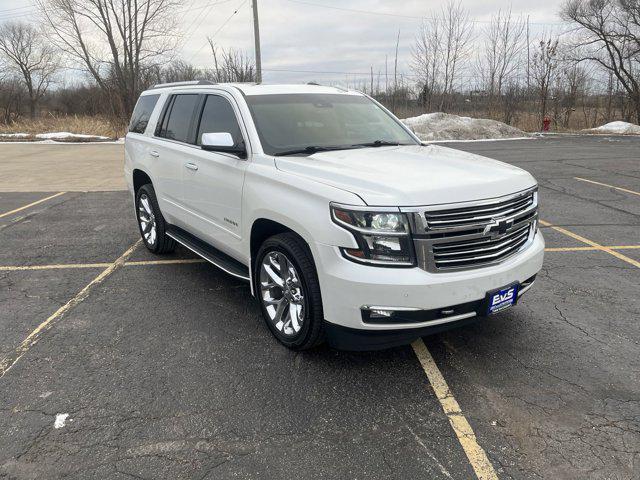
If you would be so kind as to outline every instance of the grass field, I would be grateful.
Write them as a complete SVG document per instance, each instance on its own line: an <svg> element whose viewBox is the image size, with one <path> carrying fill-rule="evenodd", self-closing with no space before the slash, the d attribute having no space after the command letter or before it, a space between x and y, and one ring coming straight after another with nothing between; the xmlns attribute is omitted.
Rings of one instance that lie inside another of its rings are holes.
<svg viewBox="0 0 640 480"><path fill-rule="evenodd" d="M8 134L23 133L29 135L26 137L3 137L1 141L33 141L38 140L35 135L44 133L55 132L70 132L76 134L91 135L107 137L109 139L116 139L124 136L126 129L125 125L116 125L107 118L98 116L56 116L48 114L33 120L26 118L22 118L9 124L0 124L0 134ZM93 139L71 138L59 140L72 142L87 141L96 141Z"/></svg>

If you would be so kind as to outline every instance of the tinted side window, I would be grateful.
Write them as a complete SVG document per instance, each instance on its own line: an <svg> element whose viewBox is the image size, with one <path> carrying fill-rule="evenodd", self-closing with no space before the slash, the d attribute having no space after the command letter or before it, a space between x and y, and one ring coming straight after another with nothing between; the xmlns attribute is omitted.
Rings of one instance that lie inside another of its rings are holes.
<svg viewBox="0 0 640 480"><path fill-rule="evenodd" d="M129 128L129 131L135 133L144 133L148 124L152 112L160 96L161 95L149 95L141 96L136 104L131 120Z"/></svg>
<svg viewBox="0 0 640 480"><path fill-rule="evenodd" d="M242 134L232 107L226 99L217 95L208 95L206 99L199 126L197 138L197 145L201 144L203 133L216 133L227 132L231 134L236 146L242 141Z"/></svg>
<svg viewBox="0 0 640 480"><path fill-rule="evenodd" d="M162 127L158 133L159 136L178 141L190 143L190 139L188 138L189 130L194 111L198 102L198 94L180 94L174 96L171 104L165 114Z"/></svg>

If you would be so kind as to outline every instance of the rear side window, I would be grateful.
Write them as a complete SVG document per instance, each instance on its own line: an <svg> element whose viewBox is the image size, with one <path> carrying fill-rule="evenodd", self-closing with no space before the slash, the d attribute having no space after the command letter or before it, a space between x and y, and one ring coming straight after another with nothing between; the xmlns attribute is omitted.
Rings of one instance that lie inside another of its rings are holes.
<svg viewBox="0 0 640 480"><path fill-rule="evenodd" d="M191 123L195 109L198 103L198 94L179 94L172 97L164 116L162 124L156 136L187 143L191 143L191 139L189 139L189 132Z"/></svg>
<svg viewBox="0 0 640 480"><path fill-rule="evenodd" d="M149 95L141 96L136 104L131 120L129 128L129 132L144 134L151 115L160 95L156 94L154 95Z"/></svg>
<svg viewBox="0 0 640 480"><path fill-rule="evenodd" d="M207 133L219 133L226 132L231 134L235 145L240 144L243 140L240 128L237 121L236 116L230 103L223 97L216 95L208 95L205 102L198 130L197 139L197 144L200 145L202 140L202 134Z"/></svg>

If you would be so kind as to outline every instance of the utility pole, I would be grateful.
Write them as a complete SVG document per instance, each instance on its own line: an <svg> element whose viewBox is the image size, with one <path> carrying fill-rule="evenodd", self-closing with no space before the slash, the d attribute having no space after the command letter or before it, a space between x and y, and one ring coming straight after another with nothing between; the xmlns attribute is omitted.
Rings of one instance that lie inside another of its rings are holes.
<svg viewBox="0 0 640 480"><path fill-rule="evenodd" d="M260 44L259 24L257 0L252 0L253 6L254 35L255 49L256 76L256 83L262 83L261 51Z"/></svg>

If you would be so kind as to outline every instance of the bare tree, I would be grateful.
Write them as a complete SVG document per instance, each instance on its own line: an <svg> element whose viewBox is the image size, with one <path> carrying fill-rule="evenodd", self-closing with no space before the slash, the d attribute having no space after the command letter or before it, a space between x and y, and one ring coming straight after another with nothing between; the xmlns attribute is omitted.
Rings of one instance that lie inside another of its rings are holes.
<svg viewBox="0 0 640 480"><path fill-rule="evenodd" d="M430 110L435 97L440 91L440 69L441 65L440 60L441 38L442 32L439 18L431 18L422 22L412 52L413 61L411 67L419 79L423 106Z"/></svg>
<svg viewBox="0 0 640 480"><path fill-rule="evenodd" d="M26 96L25 88L22 82L17 78L4 75L0 79L0 121L5 124L8 124L20 116L23 108L23 104Z"/></svg>
<svg viewBox="0 0 640 480"><path fill-rule="evenodd" d="M556 84L555 88L554 117L560 123L563 128L569 128L571 116L576 109L579 98L584 98L584 94L588 87L588 81L591 76L585 66L575 62L568 56L564 53L558 63L558 73L555 78Z"/></svg>
<svg viewBox="0 0 640 480"><path fill-rule="evenodd" d="M469 53L468 51L473 32L473 24L469 18L469 12L462 5L460 0L457 4L452 0L443 8L441 14L441 23L443 30L443 46L444 50L442 59L443 63L444 86L440 109L445 111L446 99L453 94L456 83L462 65Z"/></svg>
<svg viewBox="0 0 640 480"><path fill-rule="evenodd" d="M538 97L539 107L540 122L542 122L548 111L549 93L554 80L554 77L557 71L558 57L558 39L542 38L532 56L530 71L533 83Z"/></svg>
<svg viewBox="0 0 640 480"><path fill-rule="evenodd" d="M506 87L510 86L510 100L515 89L513 88L523 63L523 56L526 28L526 22L521 18L513 18L511 10L505 12L499 11L492 19L490 23L484 30L484 51L479 63L479 73L488 96L490 110L499 106ZM511 116L503 107L503 117ZM511 111L511 105L506 109Z"/></svg>
<svg viewBox="0 0 640 480"><path fill-rule="evenodd" d="M186 81L194 81L200 79L202 76L202 71L190 64L182 60L177 60L170 63L164 67L159 69L158 74L158 79L159 83L166 83Z"/></svg>
<svg viewBox="0 0 640 480"><path fill-rule="evenodd" d="M26 23L6 23L0 27L0 53L5 61L7 69L16 73L22 80L27 91L29 100L29 112L32 119L36 116L38 103L47 91L59 67L59 60L53 48L35 27Z"/></svg>
<svg viewBox="0 0 640 480"><path fill-rule="evenodd" d="M506 123L510 125L515 121L518 109L521 106L524 95L523 89L519 84L517 79L513 79L503 84L503 90L501 100L502 100L503 120Z"/></svg>
<svg viewBox="0 0 640 480"><path fill-rule="evenodd" d="M144 81L148 76L146 70L165 61L168 53L172 52L177 43L176 30L177 12L182 4L182 0L35 0L52 34L51 40L90 74L102 90L118 103L113 113L126 117L130 116L140 91L146 87Z"/></svg>
<svg viewBox="0 0 640 480"><path fill-rule="evenodd" d="M640 124L640 0L567 0L562 7L561 14L562 18L575 24L578 37L576 52L576 59L580 61L592 61L613 75L627 94L634 107L636 120Z"/></svg>
<svg viewBox="0 0 640 480"><path fill-rule="evenodd" d="M255 64L253 60L244 52L239 50L233 49L224 50L216 45L211 38L208 38L214 61L214 70L211 72L207 72L207 77L216 82L255 82L257 78Z"/></svg>
<svg viewBox="0 0 640 480"><path fill-rule="evenodd" d="M399 49L400 29L398 29L398 33L397 35L395 51L394 66L394 87L392 98L392 106L391 104L392 111L396 111L396 94L398 90L398 53Z"/></svg>
<svg viewBox="0 0 640 480"><path fill-rule="evenodd" d="M462 3L451 0L442 9L438 14L424 20L420 28L413 51L413 60L412 67L421 80L423 96L431 98L436 92L440 93L439 110L445 110L448 98L452 96L463 63L467 56L473 29L473 25L469 18L468 11L463 8Z"/></svg>

